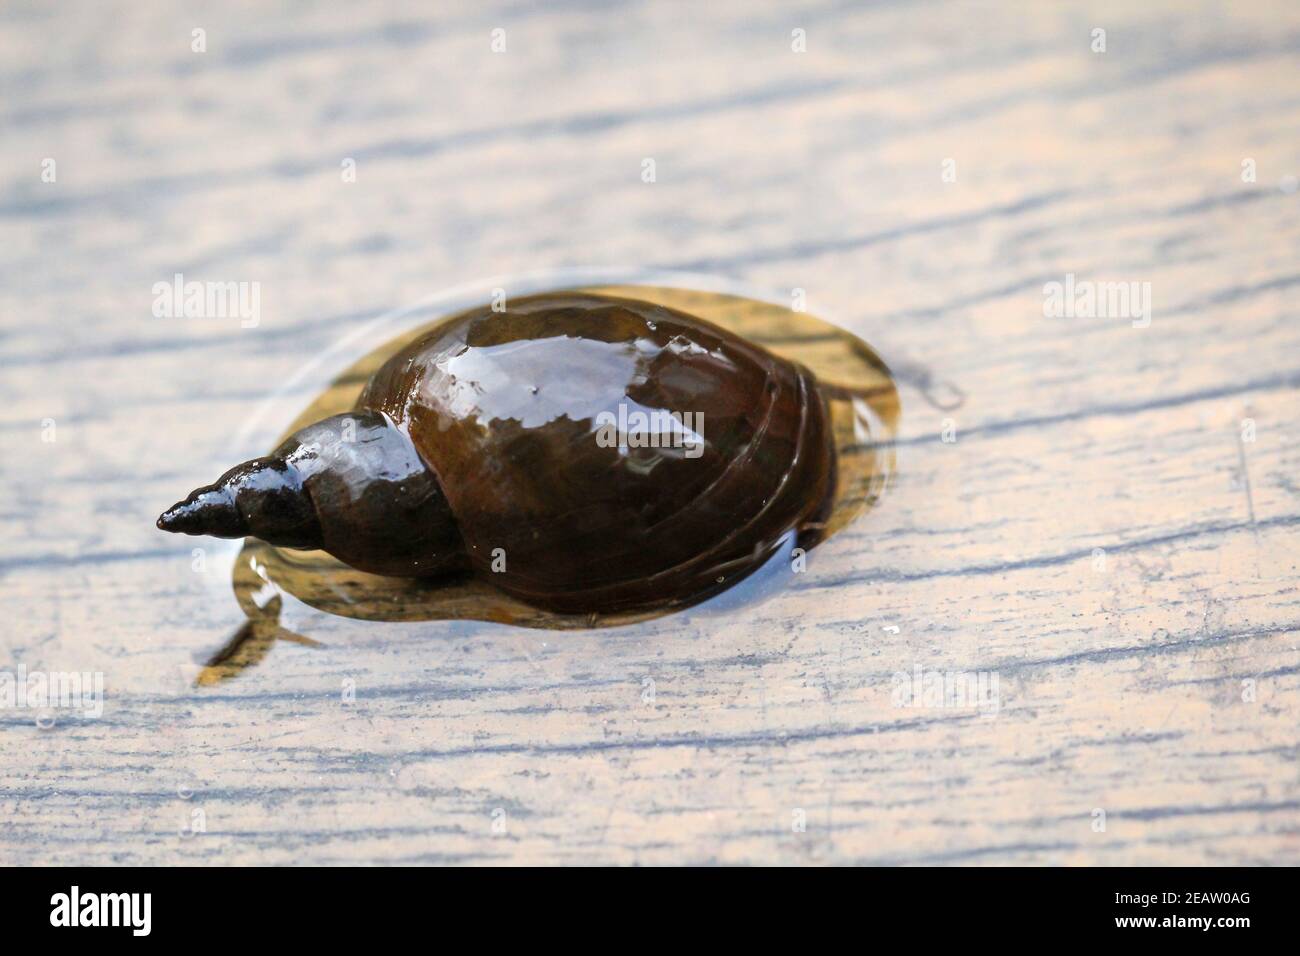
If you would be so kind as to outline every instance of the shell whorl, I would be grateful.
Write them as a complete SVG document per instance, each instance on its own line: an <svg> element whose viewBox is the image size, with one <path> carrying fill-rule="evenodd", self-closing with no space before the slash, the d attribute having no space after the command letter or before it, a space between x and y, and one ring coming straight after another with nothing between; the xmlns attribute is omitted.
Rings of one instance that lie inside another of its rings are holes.
<svg viewBox="0 0 1300 956"><path fill-rule="evenodd" d="M159 517L158 526L164 530L227 537L254 536L279 547L323 549L356 569L378 574L401 576L431 576L465 568L466 562L459 531L437 480L414 447L408 434L380 412L362 409L321 420L296 432L270 455L235 466L213 484L199 489Z"/></svg>

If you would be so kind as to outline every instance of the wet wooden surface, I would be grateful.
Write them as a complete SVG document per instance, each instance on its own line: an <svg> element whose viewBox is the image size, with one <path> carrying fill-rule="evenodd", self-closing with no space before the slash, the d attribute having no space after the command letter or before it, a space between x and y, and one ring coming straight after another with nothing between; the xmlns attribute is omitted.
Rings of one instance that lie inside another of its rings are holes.
<svg viewBox="0 0 1300 956"><path fill-rule="evenodd" d="M579 3L335 9L303 4L7 3L0 17L0 410L4 499L0 506L0 667L103 674L103 714L0 708L0 863L705 862L1166 864L1300 862L1300 450L1300 272L1300 10L1288 3L987 5L635 4L615 9ZM779 298L805 289L808 308L869 340L903 374L898 479L876 511L813 553L807 571L764 600L619 629L555 633L456 621L384 626L303 611L298 622L319 646L280 641L234 679L196 688L194 677L243 620L229 588L233 551L168 537L152 528L158 510L260 448L246 426L284 427L313 397L299 370L374 318L439 290L553 266L666 268L730 277ZM154 317L152 287L177 273L202 282L260 282L260 319ZM1152 318L1044 316L1044 283L1150 282ZM895 674L983 672L998 679L997 707L899 705Z"/></svg>

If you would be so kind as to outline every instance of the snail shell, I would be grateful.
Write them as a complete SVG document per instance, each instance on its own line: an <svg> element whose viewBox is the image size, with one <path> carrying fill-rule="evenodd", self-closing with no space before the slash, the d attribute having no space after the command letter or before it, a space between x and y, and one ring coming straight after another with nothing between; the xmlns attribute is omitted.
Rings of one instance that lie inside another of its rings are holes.
<svg viewBox="0 0 1300 956"><path fill-rule="evenodd" d="M766 561L790 532L815 533L833 492L834 454L827 405L811 372L708 322L663 306L595 294L557 293L516 300L503 314L483 308L439 325L389 359L368 382L354 410L300 429L269 456L245 462L166 511L157 522L163 530L228 537L251 535L285 548L320 548L359 570L385 575L428 577L470 571L523 601L562 612L603 612L696 599L742 577Z"/></svg>

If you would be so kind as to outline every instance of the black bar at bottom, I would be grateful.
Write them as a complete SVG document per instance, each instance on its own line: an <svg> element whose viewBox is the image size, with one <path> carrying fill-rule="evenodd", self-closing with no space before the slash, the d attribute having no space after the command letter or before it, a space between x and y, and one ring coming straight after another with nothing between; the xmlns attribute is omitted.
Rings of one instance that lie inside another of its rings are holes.
<svg viewBox="0 0 1300 956"><path fill-rule="evenodd" d="M863 933L897 932L914 939L969 938L990 941L1023 932L1053 934L1036 939L1076 942L1100 939L1185 942L1198 938L1220 944L1290 939L1295 933L1293 871L1282 869L964 869L685 870L620 873L574 870L253 869L48 869L0 870L6 941L77 934L78 941L114 937L120 942L202 940L237 934L260 938L263 926L291 935L295 944L376 944L375 933L415 933L432 928L494 943L513 930L540 943L599 942L592 934L601 926L606 944L621 938L608 935L611 919L635 936L679 941L688 924L700 927L693 935L729 940L764 936L771 930Z"/></svg>

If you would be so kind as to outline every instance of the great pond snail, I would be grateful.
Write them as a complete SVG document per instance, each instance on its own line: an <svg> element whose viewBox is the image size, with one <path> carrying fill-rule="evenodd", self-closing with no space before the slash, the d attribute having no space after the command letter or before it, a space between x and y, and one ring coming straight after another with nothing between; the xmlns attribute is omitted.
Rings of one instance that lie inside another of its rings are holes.
<svg viewBox="0 0 1300 956"><path fill-rule="evenodd" d="M543 294L511 301L505 312L483 307L437 326L391 357L370 379L353 411L323 419L296 432L268 456L243 462L164 512L156 523L162 530L228 538L251 536L284 548L321 549L356 569L382 575L431 578L470 572L529 604L567 613L606 612L695 599L739 579L766 562L789 536L815 538L832 497L836 460L826 396L812 372L709 322L667 307L625 298L577 292Z"/></svg>

